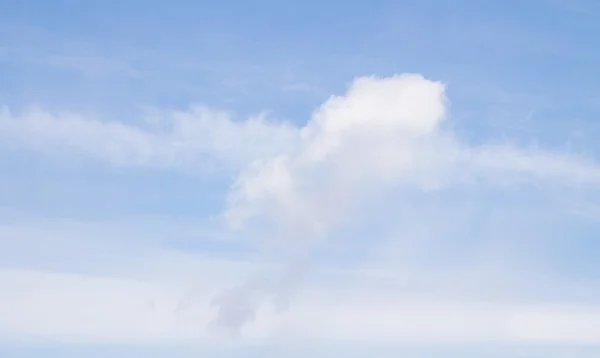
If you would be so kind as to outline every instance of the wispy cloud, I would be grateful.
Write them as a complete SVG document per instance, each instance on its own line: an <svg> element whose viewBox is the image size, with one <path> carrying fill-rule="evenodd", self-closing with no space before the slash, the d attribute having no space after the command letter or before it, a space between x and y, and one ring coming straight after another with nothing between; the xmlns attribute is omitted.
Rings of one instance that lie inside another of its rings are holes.
<svg viewBox="0 0 600 358"><path fill-rule="evenodd" d="M121 165L172 167L187 167L202 166L202 162L216 160L224 167L238 166L259 157L288 150L296 140L297 133L286 123L272 121L262 114L244 121L234 121L227 113L200 106L196 106L185 112L155 112L138 126L119 122L92 119L70 112L54 114L38 109L30 109L19 115L14 115L5 107L0 115L0 133L5 139L6 144L37 150L44 153L58 152L87 155L110 164Z"/></svg>
<svg viewBox="0 0 600 358"><path fill-rule="evenodd" d="M238 168L251 163L253 168L258 164L257 160L288 160L287 157L308 165L344 160L363 160L360 165L371 165L389 180L397 180L399 175L423 185L428 180L439 180L459 169L469 169L472 175L476 170L523 173L541 177L561 177L566 180L597 182L599 169L589 159L549 151L538 148L520 148L509 145L487 145L471 146L467 143L459 143L450 131L444 129L441 123L446 114L443 84L426 80L416 75L405 75L385 79L360 78L355 81L346 96L332 97L317 110L306 126L301 127L260 114L246 120L235 119L230 113L203 106L195 106L186 111L156 111L136 123L128 123L102 120L71 112L53 113L34 107L15 115L5 106L0 116L0 133L7 144L45 152L72 149L72 154L85 154L116 165L155 165L159 166L196 165L206 159L217 158L225 164L235 163ZM443 170L436 179L427 170L435 172ZM359 150L360 146L369 150L365 153Z"/></svg>

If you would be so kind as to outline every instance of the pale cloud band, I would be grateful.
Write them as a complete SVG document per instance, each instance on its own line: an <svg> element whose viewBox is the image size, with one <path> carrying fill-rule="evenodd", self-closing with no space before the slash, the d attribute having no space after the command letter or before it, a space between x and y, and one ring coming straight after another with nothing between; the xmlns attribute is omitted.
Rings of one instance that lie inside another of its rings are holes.
<svg viewBox="0 0 600 358"><path fill-rule="evenodd" d="M317 286L307 288L294 299L294 304L285 312L276 311L268 305L259 306L256 319L244 326L240 343L272 343L283 340L296 344L303 342L325 342L335 344L379 344L388 345L408 343L427 344L438 343L565 344L600 345L600 306L464 301L381 290L366 290L359 286L339 290ZM216 313L210 304L211 297L220 287L218 276L195 287L200 292L189 305L181 306L181 299L185 293L185 287L162 281L154 281L18 270L1 270L0 285L3 289L0 293L0 332L3 336L24 339L48 339L63 343L102 343L106 344L129 343L158 345L181 344L217 344L221 339L205 329Z"/></svg>

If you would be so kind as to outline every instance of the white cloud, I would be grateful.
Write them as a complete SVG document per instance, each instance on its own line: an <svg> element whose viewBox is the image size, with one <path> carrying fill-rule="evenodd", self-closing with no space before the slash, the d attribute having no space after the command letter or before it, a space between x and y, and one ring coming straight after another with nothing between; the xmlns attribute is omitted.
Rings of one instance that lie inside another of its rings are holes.
<svg viewBox="0 0 600 358"><path fill-rule="evenodd" d="M559 183L600 184L600 168L594 163L578 157L529 148L520 149L509 145L491 145L473 146L459 141L442 123L446 115L446 103L443 84L428 80L418 75L400 75L387 78L366 77L355 80L344 96L333 96L318 109L304 127L300 128L301 140L296 150L255 161L239 177L233 188L229 199L230 206L226 216L235 227L253 217L267 217L274 223L285 223L285 230L299 230L303 236L323 236L343 220L351 220L350 211L363 200L402 187L414 187L427 191L440 189L451 184L520 182L524 180L545 181Z"/></svg>
<svg viewBox="0 0 600 358"><path fill-rule="evenodd" d="M235 168L254 159L289 150L296 139L296 132L287 124L273 122L264 115L253 117L245 121L234 121L227 113L196 105L188 111L156 112L147 118L146 126L98 120L74 113L66 112L53 114L37 108L32 108L19 115L14 115L5 107L0 113L0 133L5 143L37 150L44 153L60 151L67 152L71 155L84 154L115 165L186 167L202 166L208 161L218 162L221 166Z"/></svg>
<svg viewBox="0 0 600 358"><path fill-rule="evenodd" d="M46 272L1 270L0 275L1 287L0 330L5 335L21 337L34 336L62 341L102 341L131 342L169 339L173 332L174 317L169 310L168 304L175 305L176 299L172 293L157 290L156 286L128 280L61 274L54 274ZM159 304L153 306L153 300L157 300Z"/></svg>
<svg viewBox="0 0 600 358"><path fill-rule="evenodd" d="M505 145L472 146L461 142L442 124L447 115L444 84L428 80L419 75L408 74L385 78L367 77L355 79L344 96L332 96L314 113L306 125L299 129L301 140L295 150L254 161L238 178L231 190L225 216L233 228L240 228L253 218L273 231L281 246L299 255L304 255L315 243L328 237L336 230L353 221L357 216L355 211L365 207L370 200L402 188L416 188L422 191L435 191L453 185L476 184L481 181L493 184L526 181L562 183L600 183L600 167L581 159L539 150L520 149ZM243 290L238 296L251 294ZM233 314L224 308L225 314Z"/></svg>
<svg viewBox="0 0 600 358"><path fill-rule="evenodd" d="M407 187L430 193L453 185L518 183L599 184L600 168L587 159L533 148L518 148L507 144L475 146L459 140L443 123L448 116L444 85L416 75L402 75L385 78L367 77L354 80L345 95L330 97L302 127L266 120L261 116L237 123L228 114L197 106L186 112L158 113L156 121L134 124L97 121L74 114L50 114L36 109L17 116L5 109L0 116L0 133L9 145L24 146L44 152L73 151L115 164L194 168L208 160L241 171L229 193L226 217L233 227L241 227L256 218L261 225L246 225L245 236L273 230L284 246L300 252L291 259L298 259L315 241L328 238L333 231L354 220L354 211L365 207L365 202ZM556 306L541 308L517 302L492 301L484 304L467 299L457 302L442 295L430 300L397 292L347 290L342 292L329 287L313 287L297 296L287 313L275 312L266 300L241 301L244 317L244 339L271 339L355 341L387 343L410 340L428 342L467 341L600 343L598 307ZM214 295L223 285L218 269L206 267L211 282L192 299L200 311L181 327L176 319L181 316L176 306L184 289L160 282L127 281L26 271L3 271L0 277L0 327L7 334L54 336L61 340L116 341L194 341L213 320L219 308L211 306ZM236 296L253 293L243 288L230 301L239 306ZM420 224L436 225L435 217L426 217ZM434 240L450 240L454 237L438 234ZM522 331L523 326L537 328L534 333ZM144 304L155 299L154 310ZM37 304L38 311L26 309Z"/></svg>
<svg viewBox="0 0 600 358"><path fill-rule="evenodd" d="M218 313L214 301L224 287L233 287L259 272L274 273L282 266L263 262L214 257L202 254L180 253L158 248L122 247L109 244L100 245L104 233L124 230L117 227L111 231L99 225L86 226L78 222L69 225L43 226L43 232L32 232L28 226L11 226L0 241L17 238L26 242L10 245L8 241L2 246L6 256L24 252L21 246L37 247L40 252L35 260L48 260L43 270L9 268L5 259L0 270L0 337L16 340L45 341L64 343L170 345L206 345L234 344L215 334L211 325ZM574 287L554 280L546 281L518 270L507 277L473 266L471 270L438 272L440 268L436 263L427 263L428 272L404 266L382 266L375 271L371 269L342 270L338 268L315 265L300 284L287 310L282 311L270 300L269 279L258 282L259 297L246 297L233 305L252 303L249 309L254 317L241 327L241 338L236 344L285 344L303 346L313 344L375 346L400 346L407 343L424 345L498 343L532 344L600 345L600 306L566 301L545 295L552 304L523 300L518 295L472 295L473 290L507 293L506 280L514 282L513 288L536 281L538 292L549 284L557 291L572 291ZM64 267L59 264L65 260L79 266L75 259L89 261L93 268L86 270ZM408 287L401 283L407 273L424 285ZM46 236L57 245L38 248ZM50 239L70 234L65 240L78 243L73 245ZM95 244L85 244L86 239L100 242ZM440 235L435 239L446 240L451 238ZM428 217L418 225L437 218ZM128 235L120 235L120 240L128 240Z"/></svg>
<svg viewBox="0 0 600 358"><path fill-rule="evenodd" d="M600 306L532 305L507 302L469 302L396 291L366 289L355 285L351 288L341 289L337 286L311 286L302 291L287 312L281 313L266 305L260 305L256 319L244 327L242 343L287 341L292 343L325 342L333 344L370 344L399 345L405 343L517 343L600 344ZM190 304L181 306L188 288L176 280L141 280L55 273L25 270L0 270L0 333L5 336L35 339L50 339L57 342L74 343L213 344L219 341L206 327L216 313L210 302L219 284L220 277L213 271L205 273L201 285L196 285L197 293Z"/></svg>
<svg viewBox="0 0 600 358"><path fill-rule="evenodd" d="M264 195L251 182L259 180L276 180L281 190L286 190L285 175L293 175L296 182L315 181L328 177L320 186L329 185L349 190L357 185L397 185L402 182L430 190L451 181L509 173L525 174L540 177L555 177L569 181L598 183L600 170L595 164L578 157L506 145L486 145L475 147L459 142L443 124L448 112L444 85L415 74L405 74L385 78L361 77L352 82L346 94L330 98L314 112L305 126L299 126L260 115L244 120L234 120L229 113L202 106L193 106L187 111L156 111L141 122L128 123L99 120L92 117L70 112L52 113L33 107L17 115L4 106L0 114L0 134L4 143L46 152L61 150L70 154L85 154L116 165L200 166L207 161L238 169L248 168L240 178L235 196L242 201L243 191L247 189L249 196Z"/></svg>

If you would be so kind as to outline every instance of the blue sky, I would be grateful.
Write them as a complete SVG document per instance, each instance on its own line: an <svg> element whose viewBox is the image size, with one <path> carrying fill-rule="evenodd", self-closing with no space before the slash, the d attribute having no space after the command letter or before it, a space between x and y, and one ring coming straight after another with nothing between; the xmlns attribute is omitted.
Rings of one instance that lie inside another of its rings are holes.
<svg viewBox="0 0 600 358"><path fill-rule="evenodd" d="M600 5L590 0L550 0L487 2L430 0L353 2L193 1L0 1L0 354L4 357L62 357L66 356L163 357L221 356L236 357L344 356L479 357L593 357L600 353L600 244L596 235L600 221L600 148L595 140L600 133L600 89L597 65L600 55L594 36L600 32Z"/></svg>

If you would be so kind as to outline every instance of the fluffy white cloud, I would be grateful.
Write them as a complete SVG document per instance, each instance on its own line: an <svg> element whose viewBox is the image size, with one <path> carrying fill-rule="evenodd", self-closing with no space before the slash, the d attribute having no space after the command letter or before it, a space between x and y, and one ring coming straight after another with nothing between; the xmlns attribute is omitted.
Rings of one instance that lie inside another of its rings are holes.
<svg viewBox="0 0 600 358"><path fill-rule="evenodd" d="M254 161L238 178L229 194L229 206L225 215L232 227L238 229L253 219L274 232L281 246L300 256L309 251L317 241L321 241L340 228L356 219L356 211L366 206L370 200L403 188L415 188L422 191L435 191L451 185L477 184L482 181L493 184L529 180L558 183L600 183L600 167L578 158L545 152L494 145L475 146L459 142L452 132L442 126L447 112L444 84L428 80L419 75L408 74L384 78L368 77L356 79L343 96L332 96L314 113L306 125L299 129L301 140L293 151ZM246 313L252 305L240 296L250 296L250 290L235 292L235 302L244 302L245 315L249 320L254 315ZM221 306L223 315L231 316L236 312L236 307ZM237 321L241 326L246 321L238 317Z"/></svg>
<svg viewBox="0 0 600 358"><path fill-rule="evenodd" d="M600 167L586 159L543 150L502 145L473 145L461 141L444 124L447 113L444 85L416 75L400 75L387 78L368 77L356 79L344 95L330 97L302 127L257 117L244 121L233 121L229 115L197 106L186 112L158 113L155 121L133 124L97 121L73 114L52 115L35 109L17 116L5 110L0 115L0 133L9 145L22 145L42 151L74 151L117 165L175 166L193 169L208 160L240 172L229 194L225 216L231 225L239 228L256 219L260 225L247 225L244 234L256 236L272 230L291 251L302 248L292 261L302 256L316 240L328 238L331 233L351 221L366 202L406 187L430 193L453 185L521 183L600 184ZM0 328L7 334L54 336L62 340L117 341L193 341L217 317L233 318L226 325L242 326L245 339L271 340L280 337L301 340L359 341L385 343L407 340L431 342L448 341L527 341L585 343L600 343L598 307L535 307L516 302L492 302L480 304L467 300L456 302L442 295L430 300L397 292L351 290L339 291L325 286L301 292L286 313L276 312L264 297L285 289L288 281L268 287L244 285L218 296L227 298L216 307L212 299L223 284L216 268L206 268L211 281L190 299L199 315L185 313L182 327L180 301L184 287L157 282L141 282L25 271L2 271L0 278ZM282 281L296 280L285 269ZM535 332L523 331L523 327L533 327ZM27 309L36 304L39 311Z"/></svg>
<svg viewBox="0 0 600 358"><path fill-rule="evenodd" d="M403 181L426 187L434 185L440 176L435 171L444 170L444 157L458 154L452 144L438 134L438 126L444 115L444 88L442 84L428 81L417 75L405 75L385 79L363 78L355 80L346 96L333 96L315 112L310 120L300 131L302 140L295 151L255 162L241 175L233 189L230 198L231 207L227 215L235 225L254 215L263 214L303 235L317 236L325 234L333 223L347 215L347 208L356 200L370 195L375 187L396 185Z"/></svg>
<svg viewBox="0 0 600 358"><path fill-rule="evenodd" d="M226 214L232 225L238 226L252 217L268 218L274 224L284 223L285 229L303 236L317 237L326 235L332 228L352 218L347 214L363 200L390 190L408 186L427 191L439 189L451 184L520 182L526 180L595 184L600 183L600 167L585 159L531 148L521 149L506 145L491 145L473 146L458 141L450 130L442 126L446 113L446 103L443 84L428 80L419 75L399 75L387 78L366 77L355 80L344 96L333 96L318 109L304 127L300 128L301 140L295 150L253 162L240 176L232 189L229 200L230 206Z"/></svg>

